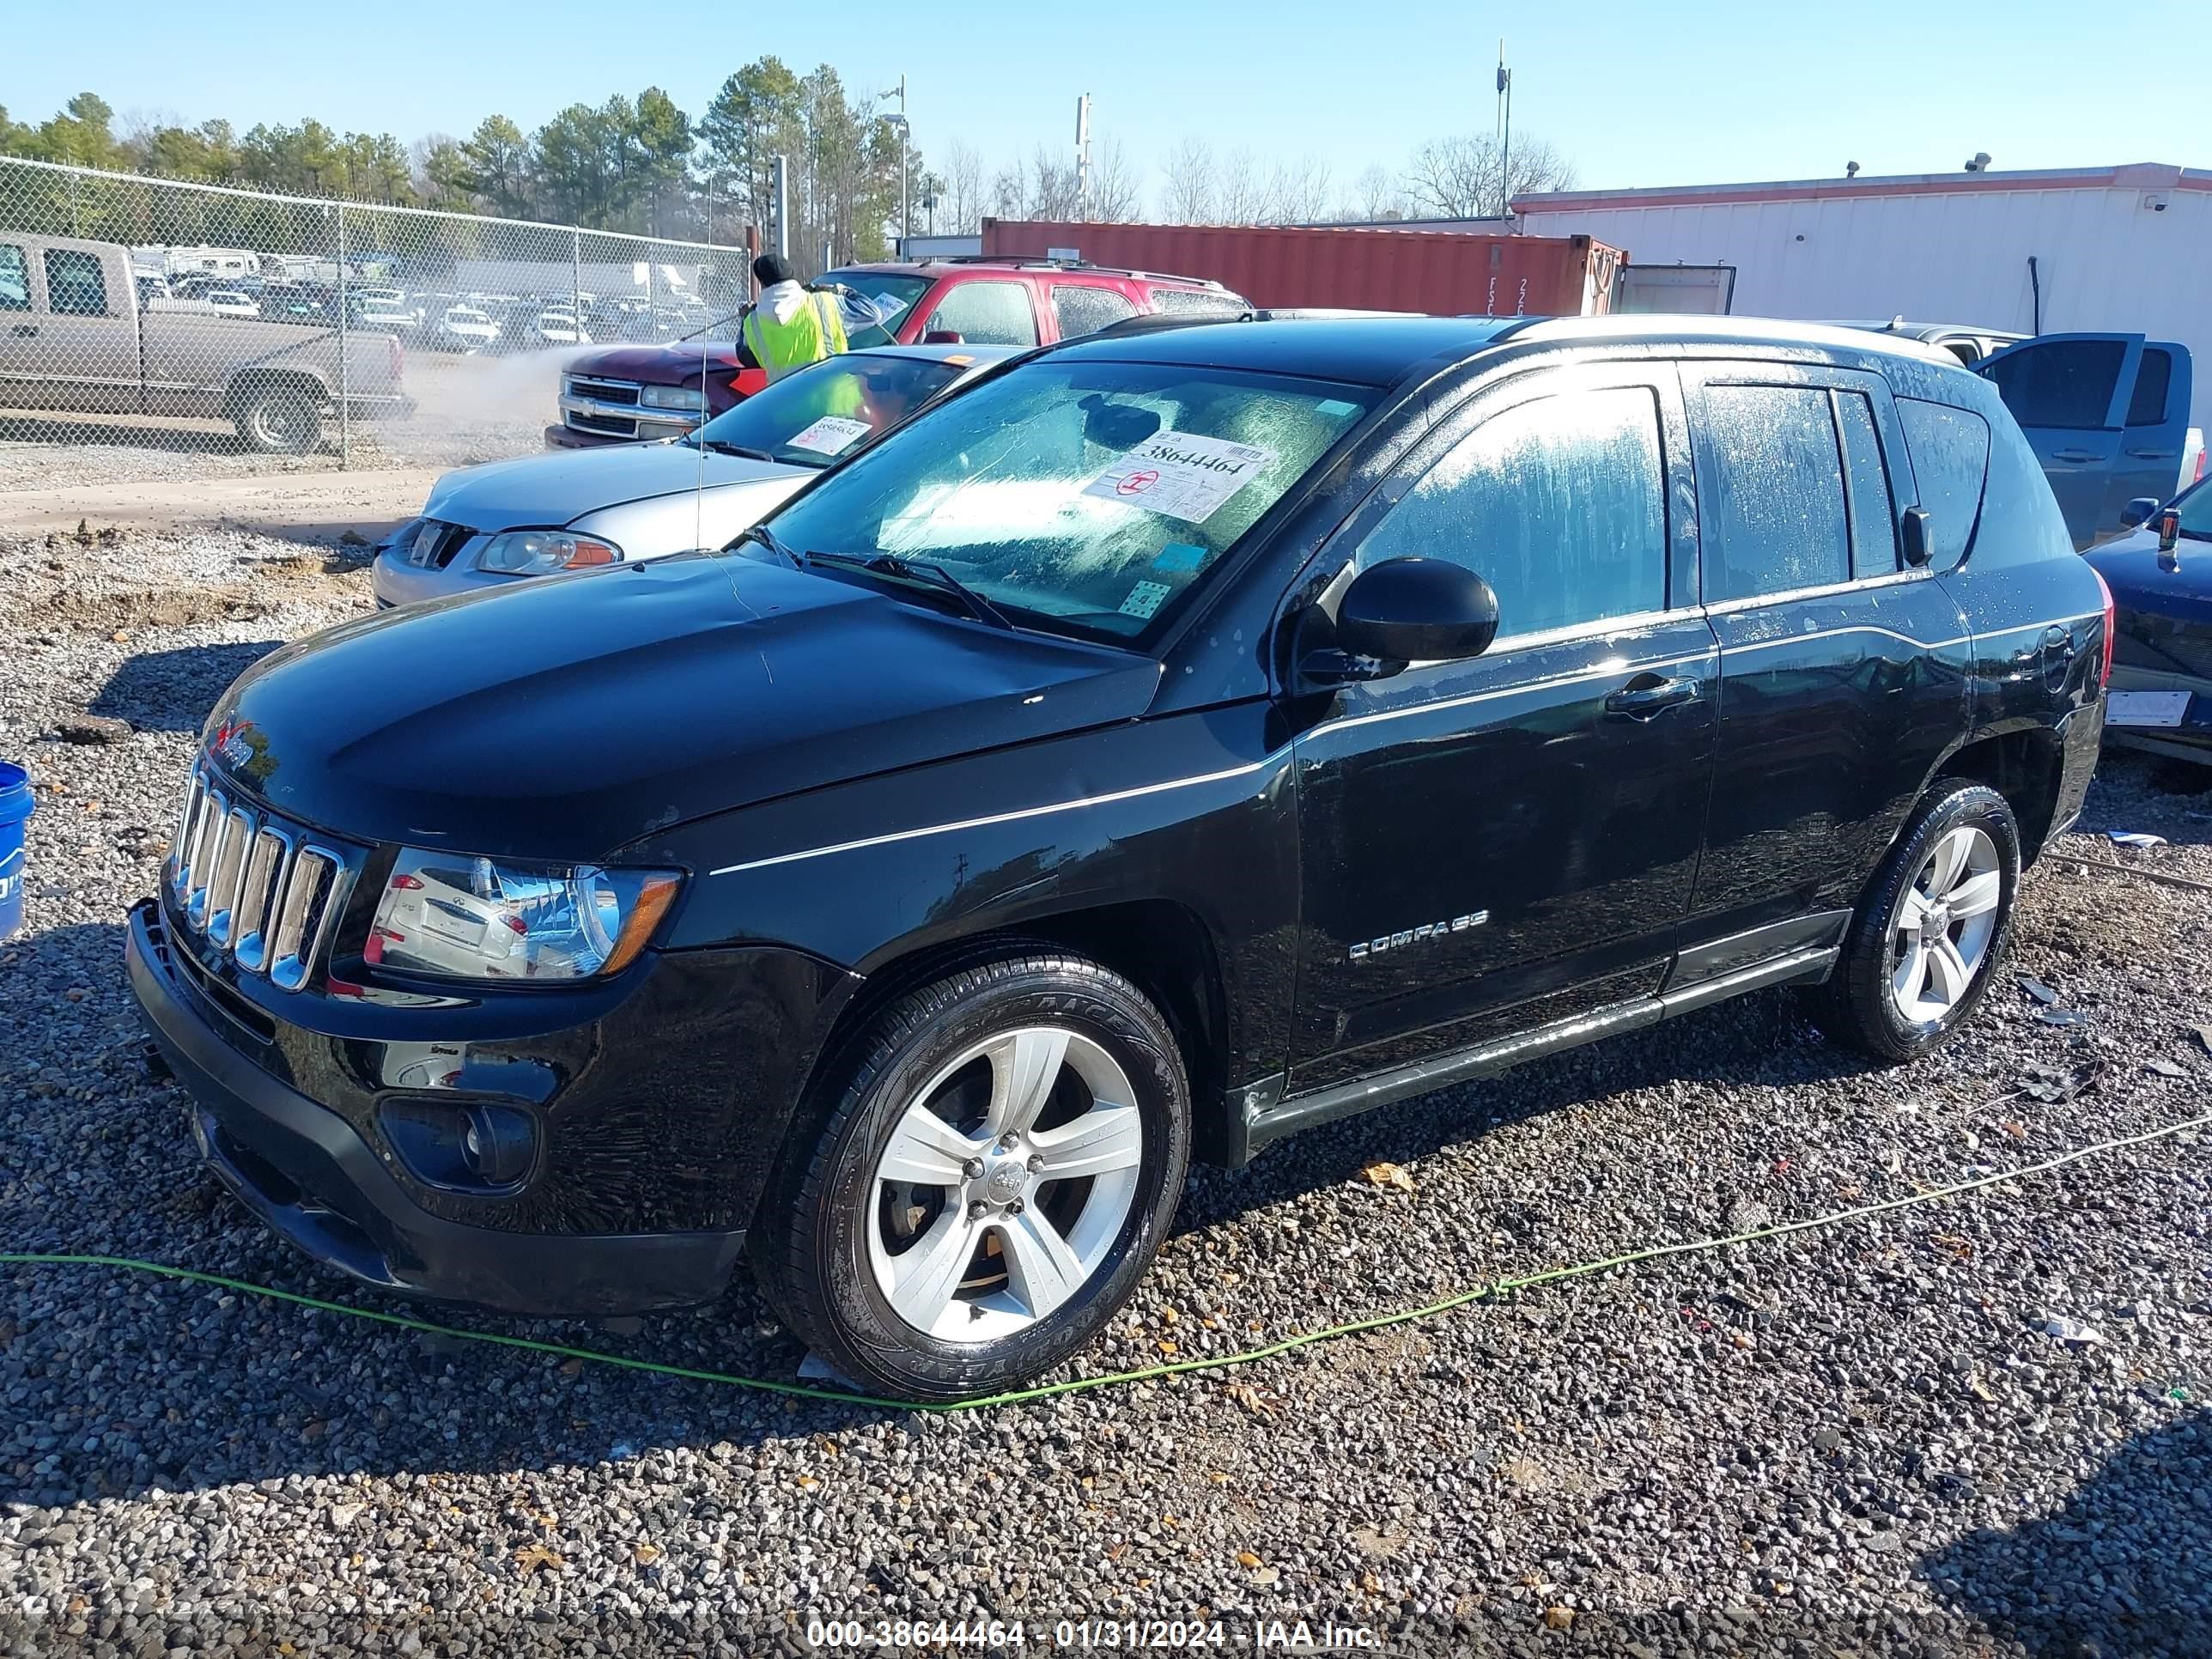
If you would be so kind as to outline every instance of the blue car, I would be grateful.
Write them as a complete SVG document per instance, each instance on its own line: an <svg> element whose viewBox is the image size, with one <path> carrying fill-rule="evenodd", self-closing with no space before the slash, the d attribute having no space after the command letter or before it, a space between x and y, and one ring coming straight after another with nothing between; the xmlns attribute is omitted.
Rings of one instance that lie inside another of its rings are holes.
<svg viewBox="0 0 2212 1659"><path fill-rule="evenodd" d="M2116 643L2106 717L2106 741L2177 759L2212 765L2212 477L2201 479L2162 507L2146 515L2148 501L2132 502L2123 516L2141 525L2132 534L2091 550L2085 556L2106 583L2113 599Z"/></svg>

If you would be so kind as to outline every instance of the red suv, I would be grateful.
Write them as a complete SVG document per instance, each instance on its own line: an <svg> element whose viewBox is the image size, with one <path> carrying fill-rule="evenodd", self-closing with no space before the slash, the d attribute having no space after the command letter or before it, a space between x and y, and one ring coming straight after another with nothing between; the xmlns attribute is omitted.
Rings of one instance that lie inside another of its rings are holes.
<svg viewBox="0 0 2212 1659"><path fill-rule="evenodd" d="M840 284L869 299L883 320L878 326L848 330L852 347L930 343L1031 346L1089 334L1133 315L1152 313L1234 317L1249 307L1246 300L1211 281L1049 260L951 258L858 264L827 271L817 285ZM678 436L760 389L766 379L740 342L689 343L611 347L584 353L566 364L560 380L560 423L545 429L550 446L579 447Z"/></svg>

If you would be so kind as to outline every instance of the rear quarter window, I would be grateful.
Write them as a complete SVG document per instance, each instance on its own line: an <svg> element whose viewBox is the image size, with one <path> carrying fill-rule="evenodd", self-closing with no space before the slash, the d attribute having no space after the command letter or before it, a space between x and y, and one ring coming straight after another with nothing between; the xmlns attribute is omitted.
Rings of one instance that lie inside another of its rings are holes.
<svg viewBox="0 0 2212 1659"><path fill-rule="evenodd" d="M1940 572L1955 568L1972 544L1981 507L1990 451L1990 425L1980 414L1952 405L1901 397L1895 400L1917 485L1917 505L1928 512L1931 568Z"/></svg>
<svg viewBox="0 0 2212 1659"><path fill-rule="evenodd" d="M1223 292L1155 288L1150 297L1155 311L1162 314L1229 319L1239 316L1249 307L1242 298Z"/></svg>
<svg viewBox="0 0 2212 1659"><path fill-rule="evenodd" d="M2043 468L2028 440L2011 417L1998 409L1984 428L1988 440L1986 476L1977 526L1972 533L1963 574L1968 576L2045 559L2076 559L2072 538ZM1936 570L1948 568L1942 561L1942 538L1938 534ZM1917 470L1919 450L1913 451ZM1899 399L1900 411L1909 405Z"/></svg>

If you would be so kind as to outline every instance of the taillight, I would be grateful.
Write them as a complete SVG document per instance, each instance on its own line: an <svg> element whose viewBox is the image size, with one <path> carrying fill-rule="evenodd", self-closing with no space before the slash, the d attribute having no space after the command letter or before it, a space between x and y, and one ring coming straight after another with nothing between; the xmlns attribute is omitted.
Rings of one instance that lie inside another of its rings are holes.
<svg viewBox="0 0 2212 1659"><path fill-rule="evenodd" d="M387 351L389 372L393 384L398 384L401 379L403 362L401 348L396 337L387 337Z"/></svg>
<svg viewBox="0 0 2212 1659"><path fill-rule="evenodd" d="M2116 647L2116 607L2112 592L2102 575L2092 567L2092 574L2096 576L2103 599L2104 636L2102 664L2100 680L2100 692L2108 686L2112 670Z"/></svg>
<svg viewBox="0 0 2212 1659"><path fill-rule="evenodd" d="M2201 481L2207 476L2208 460L2212 460L2212 442L2199 447L2192 483Z"/></svg>

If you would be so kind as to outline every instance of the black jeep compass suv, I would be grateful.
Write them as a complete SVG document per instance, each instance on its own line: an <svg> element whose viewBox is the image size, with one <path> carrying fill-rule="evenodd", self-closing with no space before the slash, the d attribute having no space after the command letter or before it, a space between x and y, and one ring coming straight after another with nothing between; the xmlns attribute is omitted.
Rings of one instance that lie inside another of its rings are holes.
<svg viewBox="0 0 2212 1659"><path fill-rule="evenodd" d="M845 1373L901 1398L940 1401L1006 1387L1070 1355L1125 1299L1165 1231L1193 1152L1235 1164L1293 1130L1770 985L1808 985L1831 1032L1891 1060L1938 1044L1977 1004L2003 954L2021 868L2078 811L2098 748L2110 620L2033 454L1991 386L1936 349L1841 330L1690 319L1260 320L1119 332L1022 358L825 473L733 548L385 613L278 650L228 692L211 717L161 895L132 914L129 970L216 1170L263 1219L319 1258L375 1285L546 1315L616 1314L714 1298L748 1245L762 1284L805 1340Z"/></svg>

